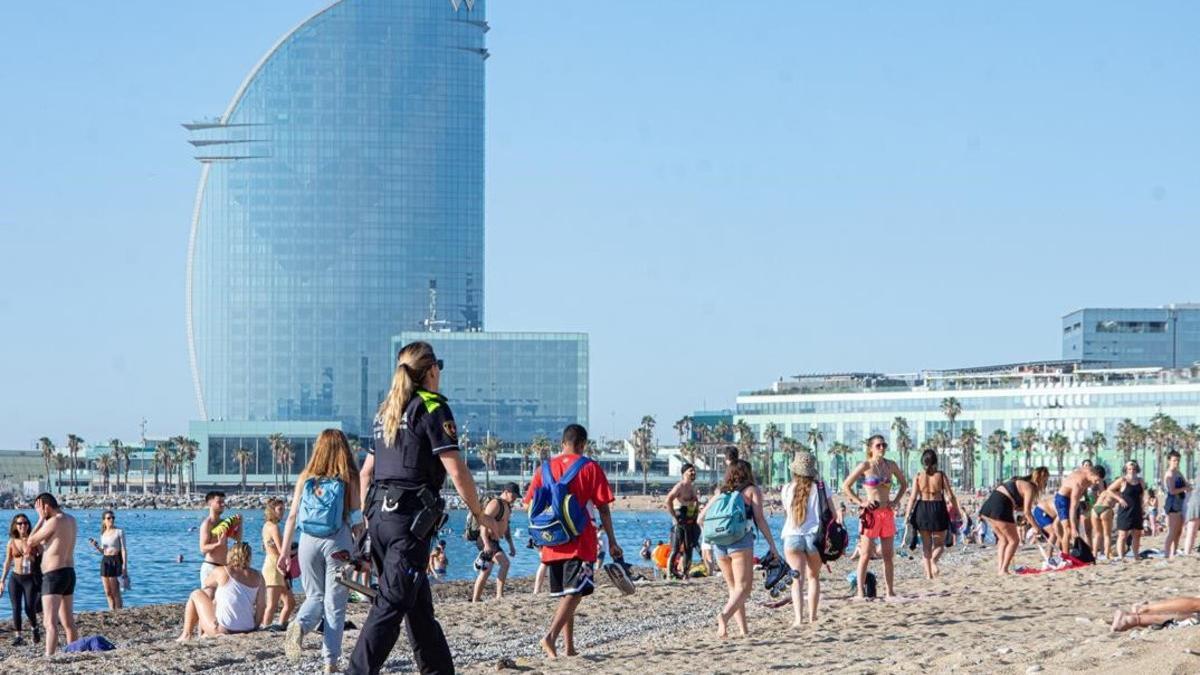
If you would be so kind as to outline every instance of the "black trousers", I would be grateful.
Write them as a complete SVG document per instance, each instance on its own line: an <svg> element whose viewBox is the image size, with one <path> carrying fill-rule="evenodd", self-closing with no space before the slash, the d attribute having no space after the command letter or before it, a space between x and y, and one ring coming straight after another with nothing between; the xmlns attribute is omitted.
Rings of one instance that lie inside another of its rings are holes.
<svg viewBox="0 0 1200 675"><path fill-rule="evenodd" d="M35 574L23 574L12 573L9 580L9 590L14 628L18 632L22 630L22 605L24 605L25 614L29 619L33 629L37 630L37 614L41 611L40 602L40 582Z"/></svg>
<svg viewBox="0 0 1200 675"><path fill-rule="evenodd" d="M668 565L668 577L676 577L676 562L682 554L684 562L682 576L686 577L690 574L691 563L696 544L699 538L699 526L695 524L679 524L672 527L671 547Z"/></svg>
<svg viewBox="0 0 1200 675"><path fill-rule="evenodd" d="M376 502L368 507L367 514L371 545L371 558L379 580L379 592L372 605L352 654L347 672L354 675L376 675L389 656L398 638L403 620L417 667L421 673L453 674L454 667L450 651L440 624L435 619L430 585L425 572L428 563L430 538L416 539L409 531L412 515L417 510L404 503L396 512L384 512Z"/></svg>

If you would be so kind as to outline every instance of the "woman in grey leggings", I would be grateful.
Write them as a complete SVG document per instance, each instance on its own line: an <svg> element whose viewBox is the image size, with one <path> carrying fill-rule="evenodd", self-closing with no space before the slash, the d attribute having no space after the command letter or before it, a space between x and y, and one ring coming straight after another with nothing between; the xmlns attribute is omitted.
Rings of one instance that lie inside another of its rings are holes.
<svg viewBox="0 0 1200 675"><path fill-rule="evenodd" d="M298 478L285 528L278 565L281 570L286 570L291 559L291 546L295 528L301 531L298 556L305 599L294 621L289 625L285 639L285 653L291 662L298 662L303 648L303 636L324 620L322 655L326 672L338 672L348 588L336 582L340 563L335 557L339 553L344 556L352 550L352 535L358 535L363 521L356 463L342 431L327 429L319 435L307 466Z"/></svg>

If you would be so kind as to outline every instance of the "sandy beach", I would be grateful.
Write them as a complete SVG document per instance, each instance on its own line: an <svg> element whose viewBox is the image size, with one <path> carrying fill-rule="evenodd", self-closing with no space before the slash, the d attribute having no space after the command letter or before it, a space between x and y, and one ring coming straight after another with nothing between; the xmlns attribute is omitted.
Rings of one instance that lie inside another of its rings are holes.
<svg viewBox="0 0 1200 675"><path fill-rule="evenodd" d="M1114 607L1194 591L1200 584L1200 559L1103 564L1075 571L999 579L993 574L992 548L965 550L957 548L946 557L944 577L931 583L919 578L920 563L912 558L898 561L900 602L852 602L844 578L850 562L842 560L826 575L820 625L791 630L791 608L769 609L760 605L768 596L756 587L749 618L751 637L717 640L712 617L725 592L719 579L646 583L629 599L604 582L582 605L576 622L580 656L547 661L535 646L550 617L552 600L530 596L528 580L515 580L506 599L471 606L464 582L436 586L438 613L462 673L495 673L501 660L511 660L507 671L533 673L628 673L633 671L695 673L797 672L811 670L844 673L936 672L993 673L1155 672L1200 673L1200 627L1109 633ZM305 659L298 668L283 660L280 634L251 634L175 645L181 613L180 604L124 610L117 616L93 612L80 616L80 635L103 634L119 646L110 653L56 656L48 669L55 673L305 673L320 670L317 637L306 637ZM0 636L0 669L7 673L46 673L48 668L37 647L10 648L7 629ZM386 666L390 672L412 671L409 652L402 643ZM1017 563L1034 564L1039 558L1033 547L1020 551ZM360 624L368 606L352 603L348 618ZM347 653L358 635L350 629L344 638Z"/></svg>

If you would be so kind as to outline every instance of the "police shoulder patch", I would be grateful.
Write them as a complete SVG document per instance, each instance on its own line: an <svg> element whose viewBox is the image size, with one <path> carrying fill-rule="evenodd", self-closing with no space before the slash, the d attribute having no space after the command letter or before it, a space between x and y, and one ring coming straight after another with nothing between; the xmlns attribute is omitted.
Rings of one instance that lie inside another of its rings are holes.
<svg viewBox="0 0 1200 675"><path fill-rule="evenodd" d="M442 426L445 433L452 440L457 440L457 435L456 424L452 419L447 421L443 422Z"/></svg>

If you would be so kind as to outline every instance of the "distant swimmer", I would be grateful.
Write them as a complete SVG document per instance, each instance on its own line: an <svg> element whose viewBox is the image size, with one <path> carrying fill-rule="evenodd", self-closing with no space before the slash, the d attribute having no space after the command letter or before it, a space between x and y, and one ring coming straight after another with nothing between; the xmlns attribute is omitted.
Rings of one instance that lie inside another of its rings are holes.
<svg viewBox="0 0 1200 675"><path fill-rule="evenodd" d="M894 538L896 534L895 512L907 488L907 480L897 464L884 457L888 445L883 436L876 434L867 440L867 460L863 462L847 477L842 486L842 491L849 500L861 507L861 530L857 571L857 599L865 599L865 582L876 538L882 553L887 598L896 597L894 585ZM891 497L891 485L894 478L899 484L896 496ZM856 484L861 479L864 490L864 497L858 496Z"/></svg>
<svg viewBox="0 0 1200 675"><path fill-rule="evenodd" d="M671 489L666 498L666 509L673 521L670 553L667 572L670 579L689 578L688 571L691 567L693 554L700 538L700 528L696 521L699 511L699 497L694 484L697 473L694 465L688 463L683 466L681 472L682 479ZM682 574L677 564L681 556L682 556Z"/></svg>

